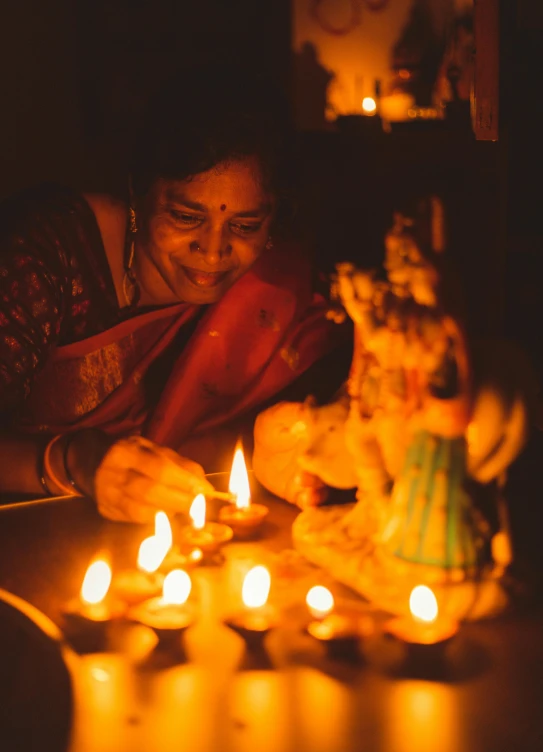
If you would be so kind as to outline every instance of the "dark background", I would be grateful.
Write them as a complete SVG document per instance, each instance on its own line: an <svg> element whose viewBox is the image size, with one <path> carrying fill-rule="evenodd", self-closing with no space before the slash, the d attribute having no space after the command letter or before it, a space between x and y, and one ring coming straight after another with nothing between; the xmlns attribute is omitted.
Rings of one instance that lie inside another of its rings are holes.
<svg viewBox="0 0 543 752"><path fill-rule="evenodd" d="M483 334L500 332L508 319L516 335L528 343L533 337L523 330L537 327L542 229L540 220L541 182L543 162L541 101L543 21L539 0L508 0L502 3L502 64L501 131L498 143L475 142L467 121L456 127L439 125L427 132L397 132L376 140L375 134L307 133L298 137L302 169L301 213L325 266L347 256L368 264L380 260L382 238L397 199L420 190L437 190L445 197L449 216L449 236L453 255L462 268L470 300L472 326ZM57 180L85 190L126 193L124 162L135 124L150 90L175 68L201 61L234 59L265 70L288 91L291 87L290 0L88 0L24 0L11 4L2 24L0 72L0 198L41 180Z"/></svg>
<svg viewBox="0 0 543 752"><path fill-rule="evenodd" d="M543 13L541 0L503 0L501 10L501 135L497 143L475 142L467 117L455 125L447 122L425 130L404 128L383 136L373 129L297 134L301 172L300 218L315 246L320 264L327 270L336 260L353 259L366 266L380 262L383 236L396 202L419 191L434 190L444 196L448 215L450 252L460 269L468 299L471 327L476 335L506 335L518 341L530 355L541 382L542 371L542 258L543 102ZM123 166L133 128L150 89L176 67L207 61L239 60L268 72L288 91L291 85L290 0L23 0L4 8L0 44L0 198L44 179L64 182L81 189L126 194L126 174ZM539 455L529 451L513 475L531 497L526 479L539 474ZM528 525L532 549L538 549L537 527Z"/></svg>
<svg viewBox="0 0 543 752"><path fill-rule="evenodd" d="M0 131L0 154L2 162L0 193L4 195L43 178L67 181L94 190L124 191L126 176L121 168L135 120L154 85L178 68L210 61L238 60L268 71L283 87L288 85L290 57L290 0L257 1L243 0L32 0L23 0L4 11L2 38L1 94L3 103Z"/></svg>

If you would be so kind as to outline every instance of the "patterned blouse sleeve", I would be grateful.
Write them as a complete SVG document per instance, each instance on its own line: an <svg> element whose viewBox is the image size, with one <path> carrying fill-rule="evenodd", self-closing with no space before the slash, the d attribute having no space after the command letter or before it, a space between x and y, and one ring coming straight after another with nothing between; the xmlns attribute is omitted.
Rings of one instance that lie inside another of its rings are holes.
<svg viewBox="0 0 543 752"><path fill-rule="evenodd" d="M12 412L29 394L34 376L45 363L51 350L58 341L63 315L63 302L66 298L65 291L69 279L66 273L66 257L54 222L47 215L46 206L41 212L34 202L22 206L13 201L1 208L0 219L2 227L0 234L0 414Z"/></svg>

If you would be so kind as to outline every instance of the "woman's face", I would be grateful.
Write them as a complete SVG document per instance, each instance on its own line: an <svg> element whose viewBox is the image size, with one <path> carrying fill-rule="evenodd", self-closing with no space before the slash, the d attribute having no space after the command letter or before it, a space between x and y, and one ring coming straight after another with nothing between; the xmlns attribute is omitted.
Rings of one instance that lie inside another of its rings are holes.
<svg viewBox="0 0 543 752"><path fill-rule="evenodd" d="M262 187L261 174L256 159L223 163L188 180L157 180L137 213L139 218L143 216L143 224L136 238L135 272L142 291L142 302L150 304L164 304L181 301L197 304L215 303L237 279L248 270L264 249L268 239L274 210L274 200Z"/></svg>

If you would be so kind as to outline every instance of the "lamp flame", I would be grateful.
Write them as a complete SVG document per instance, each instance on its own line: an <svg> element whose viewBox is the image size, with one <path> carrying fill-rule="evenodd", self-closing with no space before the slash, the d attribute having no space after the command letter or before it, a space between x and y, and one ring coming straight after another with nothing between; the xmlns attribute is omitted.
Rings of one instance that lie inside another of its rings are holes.
<svg viewBox="0 0 543 752"><path fill-rule="evenodd" d="M188 554L188 558L190 562L195 563L200 562L203 558L203 551L199 548L195 548Z"/></svg>
<svg viewBox="0 0 543 752"><path fill-rule="evenodd" d="M264 606L267 601L271 584L271 579L269 571L263 566L255 566L245 576L242 589L242 599L245 606L249 608L258 608Z"/></svg>
<svg viewBox="0 0 543 752"><path fill-rule="evenodd" d="M377 106L375 99L372 97L364 97L362 101L362 110L367 114L373 114L376 112Z"/></svg>
<svg viewBox="0 0 543 752"><path fill-rule="evenodd" d="M174 569L166 575L163 585L162 603L166 605L176 605L181 606L186 602L190 594L192 585L190 577L184 570L178 569Z"/></svg>
<svg viewBox="0 0 543 752"><path fill-rule="evenodd" d="M229 491L235 495L235 504L238 509L249 507L251 502L249 480L241 442L239 439L236 445L230 477L229 486Z"/></svg>
<svg viewBox="0 0 543 752"><path fill-rule="evenodd" d="M311 614L316 619L322 619L330 613L334 607L334 599L332 593L326 588L322 586L313 586L308 592L306 598L306 603Z"/></svg>
<svg viewBox="0 0 543 752"><path fill-rule="evenodd" d="M143 540L138 551L137 565L139 569L148 573L152 573L156 571L164 560L168 550L160 539L155 536L151 536Z"/></svg>
<svg viewBox="0 0 543 752"><path fill-rule="evenodd" d="M189 515L192 521L194 530L201 530L205 527L206 513L206 502L204 494L199 494L194 498L189 511Z"/></svg>
<svg viewBox="0 0 543 752"><path fill-rule="evenodd" d="M422 585L418 585L412 590L409 601L409 605L411 613L415 619L427 623L431 623L437 618L438 612L438 605L435 595L429 587Z"/></svg>
<svg viewBox="0 0 543 752"><path fill-rule="evenodd" d="M155 516L155 532L154 536L157 540L164 548L166 553L170 550L173 544L173 537L171 525L168 517L166 513L162 511L158 511Z"/></svg>
<svg viewBox="0 0 543 752"><path fill-rule="evenodd" d="M111 584L112 574L109 564L105 560L99 559L92 562L87 569L82 585L80 595L81 600L88 604L99 604L105 597Z"/></svg>

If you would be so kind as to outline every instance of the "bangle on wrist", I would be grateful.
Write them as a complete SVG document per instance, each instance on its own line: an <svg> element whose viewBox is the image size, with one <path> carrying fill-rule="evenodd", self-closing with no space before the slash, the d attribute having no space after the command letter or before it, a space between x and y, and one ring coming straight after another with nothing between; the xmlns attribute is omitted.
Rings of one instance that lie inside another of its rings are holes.
<svg viewBox="0 0 543 752"><path fill-rule="evenodd" d="M65 442L63 453L63 466L66 477L72 488L72 492L80 496L84 496L86 495L76 482L70 470L68 462L68 454L73 440L77 434L77 432L73 432L75 433L69 434Z"/></svg>
<svg viewBox="0 0 543 752"><path fill-rule="evenodd" d="M45 471L44 462L44 454L42 453L39 460L38 475L41 485L47 497L52 497L53 493L50 488L47 482Z"/></svg>
<svg viewBox="0 0 543 752"><path fill-rule="evenodd" d="M62 438L62 433L53 437L46 446L43 457L44 475L45 484L47 475L63 493L70 496L76 495L74 489L57 476L52 467L51 460L51 452L54 445Z"/></svg>

